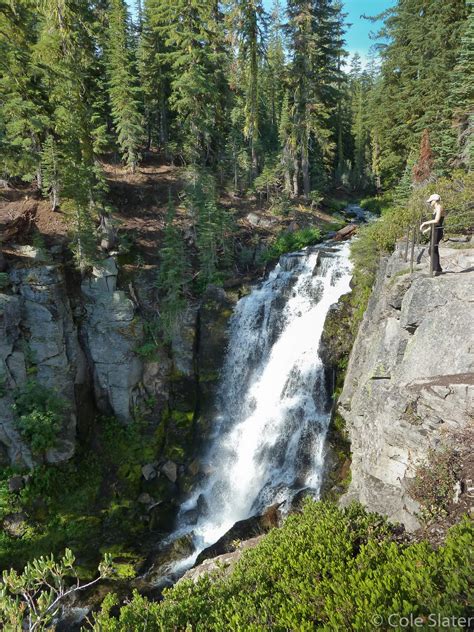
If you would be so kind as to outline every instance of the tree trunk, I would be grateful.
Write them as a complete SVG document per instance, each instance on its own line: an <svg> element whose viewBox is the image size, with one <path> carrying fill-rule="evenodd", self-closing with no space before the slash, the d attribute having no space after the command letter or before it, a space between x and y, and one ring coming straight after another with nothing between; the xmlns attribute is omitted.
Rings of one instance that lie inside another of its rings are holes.
<svg viewBox="0 0 474 632"><path fill-rule="evenodd" d="M293 160L294 170L292 175L293 183L293 196L298 198L299 194L299 167L298 158L295 156Z"/></svg>
<svg viewBox="0 0 474 632"><path fill-rule="evenodd" d="M37 169L36 176L37 186L39 190L42 190L43 182L41 169L39 166Z"/></svg>
<svg viewBox="0 0 474 632"><path fill-rule="evenodd" d="M302 156L301 161L302 165L303 185L304 198L309 199L310 191L310 185L309 164L308 147L305 141L305 145L302 149Z"/></svg>

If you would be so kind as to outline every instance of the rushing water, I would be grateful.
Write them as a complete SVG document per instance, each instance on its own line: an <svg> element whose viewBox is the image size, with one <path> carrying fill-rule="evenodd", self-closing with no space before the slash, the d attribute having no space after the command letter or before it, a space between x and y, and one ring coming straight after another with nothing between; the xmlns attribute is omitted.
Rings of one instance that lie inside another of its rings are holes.
<svg viewBox="0 0 474 632"><path fill-rule="evenodd" d="M330 306L350 290L349 243L326 245L282 256L279 263L264 282L239 301L231 319L229 344L221 377L214 430L203 463L208 474L204 482L181 507L176 536L192 532L196 548L195 555L179 564L181 568L189 566L201 550L217 541L236 522L261 512L265 507L276 502L289 500L298 490L309 488L317 498L320 489L324 457L324 443L330 417L331 400L325 384L325 373L318 350L325 319Z"/></svg>

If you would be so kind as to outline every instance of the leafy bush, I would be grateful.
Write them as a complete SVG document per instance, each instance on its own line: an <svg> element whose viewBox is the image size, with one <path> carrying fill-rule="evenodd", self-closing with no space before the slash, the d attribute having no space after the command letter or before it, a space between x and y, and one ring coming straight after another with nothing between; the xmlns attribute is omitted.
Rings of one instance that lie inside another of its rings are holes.
<svg viewBox="0 0 474 632"><path fill-rule="evenodd" d="M319 242L321 238L321 232L319 228L310 227L312 228L306 228L292 232L285 232L280 234L277 238L263 254L262 257L264 263L272 261L276 259L283 254L300 250L305 247Z"/></svg>
<svg viewBox="0 0 474 632"><path fill-rule="evenodd" d="M56 444L57 437L62 425L64 415L67 409L67 402L53 391L45 387L34 380L30 379L22 386L15 390L13 408L17 416L16 424L23 437L28 441L33 453L40 454Z"/></svg>
<svg viewBox="0 0 474 632"><path fill-rule="evenodd" d="M445 447L442 451L430 450L425 461L417 467L415 477L410 487L411 496L423 506L420 516L424 522L429 522L433 519L446 515L446 511L453 498L455 484L458 479L458 460L456 452L451 448Z"/></svg>
<svg viewBox="0 0 474 632"><path fill-rule="evenodd" d="M345 210L348 205L348 200L342 200L328 197L323 199L323 204L328 210L328 212L332 214L339 213Z"/></svg>
<svg viewBox="0 0 474 632"><path fill-rule="evenodd" d="M377 616L386 620L388 614L423 616L436 612L443 616L467 616L472 565L474 561L473 526L467 519L451 530L445 545L434 551L426 541L410 544L400 540L399 533L377 514L367 514L359 504L340 510L333 504L307 501L302 514L290 515L284 526L271 532L254 549L244 552L230 575L223 568L212 576L202 576L195 585L192 581L183 581L165 592L162 603L151 603L136 593L130 604L121 608L118 620L110 617L110 608L118 603L114 597L107 597L93 627L97 632L183 630L315 630L368 630Z"/></svg>
<svg viewBox="0 0 474 632"><path fill-rule="evenodd" d="M75 558L71 550L66 549L63 557L56 561L53 556L38 558L27 564L23 572L19 574L14 570L4 571L0 584L0 621L3 625L2 629L14 631L19 630L39 631L51 628L54 617L58 615L66 598L79 590L89 587L111 574L112 570L109 558L106 557L99 567L99 576L88 584L81 586L75 568ZM72 577L77 581L69 586L67 579Z"/></svg>
<svg viewBox="0 0 474 632"><path fill-rule="evenodd" d="M359 204L363 209L376 215L380 215L387 210L393 205L393 195L390 193L386 193L378 196L368 197L363 199L359 201Z"/></svg>

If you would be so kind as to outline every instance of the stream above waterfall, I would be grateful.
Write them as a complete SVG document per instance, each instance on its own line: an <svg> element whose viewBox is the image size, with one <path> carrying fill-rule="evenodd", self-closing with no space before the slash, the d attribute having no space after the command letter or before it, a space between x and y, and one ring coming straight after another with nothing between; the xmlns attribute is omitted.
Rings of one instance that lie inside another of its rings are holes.
<svg viewBox="0 0 474 632"><path fill-rule="evenodd" d="M238 302L229 324L229 342L220 378L212 431L201 460L206 475L181 506L177 520L177 528L168 542L188 534L192 536L195 552L173 567L172 574L178 574L192 565L200 552L223 536L236 522L261 513L273 503L289 504L294 495L304 489L315 498L319 497L324 467L325 441L331 414L332 393L326 382L326 372L319 354L319 345L328 309L344 294L350 291L351 270L348 242L328 242L299 252L283 255L268 277Z"/></svg>

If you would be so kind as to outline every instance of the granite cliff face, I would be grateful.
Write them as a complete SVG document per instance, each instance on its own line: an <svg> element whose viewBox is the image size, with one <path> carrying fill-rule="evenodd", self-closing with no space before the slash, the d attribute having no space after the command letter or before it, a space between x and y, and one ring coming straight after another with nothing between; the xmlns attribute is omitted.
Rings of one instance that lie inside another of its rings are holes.
<svg viewBox="0 0 474 632"><path fill-rule="evenodd" d="M417 464L425 458L429 449L449 440L450 434L472 423L474 396L474 249L457 250L444 248L440 254L446 274L433 278L429 276L426 254L421 250L417 253L420 263L411 275L401 249L397 249L392 256L382 261L372 296L353 347L343 390L339 402L339 409L348 426L352 448L352 481L343 503L356 498L371 510L387 515L391 520L403 522L411 531L419 526L417 515L420 506L410 497L409 487Z"/></svg>
<svg viewBox="0 0 474 632"><path fill-rule="evenodd" d="M75 453L78 429L90 427L98 412L116 417L124 425L140 415L156 426L166 422L167 433L188 446L193 439L195 422L198 416L205 417L205 408L218 378L223 349L226 344L226 323L232 311L232 303L223 290L210 286L199 303L189 309L168 350L164 345L146 358L137 351L146 339L144 324L155 316L159 308L156 297L146 304L141 298L153 285L153 280L147 285L119 289L117 282L119 271L115 257L110 257L96 264L82 280L65 262L61 247L49 250L11 244L8 250L7 274L3 276L0 292L0 464L31 468L39 460L55 463L67 460ZM41 456L32 454L28 444L19 434L14 411L15 393L27 385L31 380L49 392L53 392L67 403L67 410L54 447Z"/></svg>
<svg viewBox="0 0 474 632"><path fill-rule="evenodd" d="M66 292L63 268L29 247L18 247L19 263L10 270L10 291L0 294L0 375L3 387L3 395L0 399L0 449L3 454L2 460L18 466L24 465L32 466L33 458L28 447L21 439L15 426L12 407L14 389L23 386L27 380L33 378L47 389L53 389L70 404L55 447L47 451L45 457L48 462L54 463L70 458L74 452L77 414L76 396L81 385L86 382L86 360L78 341L77 328L73 320L70 304Z"/></svg>

